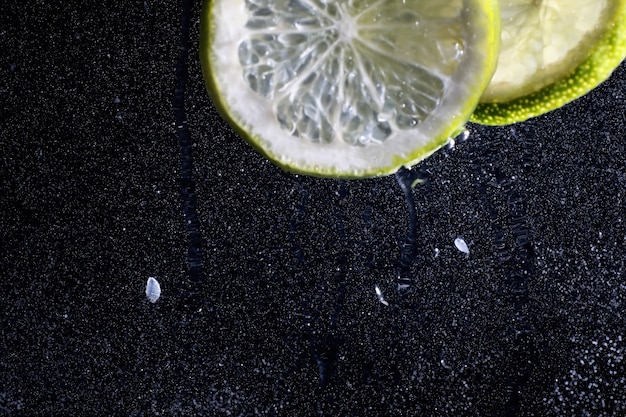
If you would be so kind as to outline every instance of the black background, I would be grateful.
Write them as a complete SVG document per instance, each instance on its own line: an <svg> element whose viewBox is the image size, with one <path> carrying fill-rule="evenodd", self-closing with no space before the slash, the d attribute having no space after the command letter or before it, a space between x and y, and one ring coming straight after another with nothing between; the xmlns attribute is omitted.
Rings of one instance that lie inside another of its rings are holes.
<svg viewBox="0 0 626 417"><path fill-rule="evenodd" d="M418 220L412 232L407 202L396 177L351 181L310 178L283 172L257 154L219 117L204 88L197 52L200 3L193 6L186 108L192 147L180 146L171 101L176 81L182 6L176 2L8 0L0 8L0 415L45 415L368 416L381 415L460 416L610 416L626 414L624 309L626 280L624 65L598 89L564 108L525 123L499 128L470 125L470 139L452 149L442 150L413 170L430 179L412 191ZM145 300L145 284L150 275L158 278L163 291L156 305ZM469 258L453 246L457 235L471 243ZM396 290L399 276L412 280L410 290L401 297ZM379 286L390 306L378 302L374 287Z"/></svg>

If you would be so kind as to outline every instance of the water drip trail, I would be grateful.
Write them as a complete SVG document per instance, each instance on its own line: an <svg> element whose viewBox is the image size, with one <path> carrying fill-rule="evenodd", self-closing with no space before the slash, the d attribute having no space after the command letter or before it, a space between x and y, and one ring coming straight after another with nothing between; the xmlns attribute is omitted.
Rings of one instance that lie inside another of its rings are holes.
<svg viewBox="0 0 626 417"><path fill-rule="evenodd" d="M191 311L196 311L201 307L203 268L203 253L202 246L203 238L197 211L197 202L195 190L195 182L193 174L193 165L192 138L188 127L185 106L185 96L188 78L189 35L194 0L183 0L183 5L180 24L181 30L180 34L179 53L175 67L175 87L171 101L173 114L175 118L176 134L178 138L180 150L180 191L188 241L187 260L190 287L184 292L188 299L188 306Z"/></svg>
<svg viewBox="0 0 626 417"><path fill-rule="evenodd" d="M337 369L339 352L344 340L339 336L338 324L345 301L347 284L346 280L347 272L347 254L345 248L339 252L337 261L338 265L336 273L333 273L333 283L336 287L335 296L335 300L330 317L330 322L327 330L323 332L312 341L313 354L318 366L319 376L319 387L323 388L337 375ZM339 239L337 243L343 248L348 247L347 242L346 227L341 207L348 193L345 181L339 181L338 186L339 187L338 194L340 199L338 207L335 212L336 220L336 226Z"/></svg>
<svg viewBox="0 0 626 417"><path fill-rule="evenodd" d="M308 206L309 192L301 181L296 176L295 188L300 198L298 202L291 207L292 212L289 224L289 232L293 265L295 288L293 292L294 296L299 298L299 310L294 314L300 318L300 325L301 333L294 333L287 335L284 339L285 345L294 358L290 366L283 370L274 385L274 393L276 401L280 402L289 401L291 391L286 383L292 375L308 365L309 359L303 348L306 343L310 345L313 338L311 333L314 326L314 319L315 313L312 307L312 301L304 296L310 276L309 265L304 254L302 241L298 236L299 228L305 217Z"/></svg>
<svg viewBox="0 0 626 417"><path fill-rule="evenodd" d="M346 281L348 256L344 248L337 253L336 268L323 267L329 271L328 277L321 282L313 279L315 272L320 266L320 260L315 258L311 259L306 258L302 240L298 237L300 225L305 219L309 203L310 193L299 180L295 185L299 196L299 202L293 205L290 223L290 236L296 285L300 293L300 307L296 314L302 319L298 336L294 336L301 341L293 340L295 360L292 365L282 373L281 380L285 380L304 367L310 366L313 360L318 372L318 389L322 390L328 386L337 374L338 357L343 341L339 335L338 326L345 301L347 289ZM346 246L347 235L343 207L347 193L345 181L338 181L339 207L334 211L338 242L342 248ZM278 383L275 388L279 399L284 400L285 387ZM301 349L307 346L306 351Z"/></svg>
<svg viewBox="0 0 626 417"><path fill-rule="evenodd" d="M412 171L403 167L395 173L396 179L404 195L408 210L408 229L403 246L402 245L400 259L398 265L398 290L401 295L409 291L413 282L411 268L417 253L417 212L415 200L412 191L414 182L426 179L425 173L418 171Z"/></svg>
<svg viewBox="0 0 626 417"><path fill-rule="evenodd" d="M347 254L345 248L348 247L347 242L346 226L341 208L341 202L344 202L348 194L345 181L340 181L338 194L340 198L340 204L336 211L336 225L339 239L338 243L344 248L338 253L338 272L336 275L335 283L337 284L337 298L331 318L331 329L335 330L345 301L346 289L347 259Z"/></svg>
<svg viewBox="0 0 626 417"><path fill-rule="evenodd" d="M496 144L491 144L493 150L489 156L495 163L487 163L479 157L481 151L475 148L471 151L476 154L473 170L475 178L479 179L477 185L482 205L489 216L494 239L496 255L504 276L505 293L512 306L511 329L511 341L509 360L510 372L505 381L505 388L508 397L503 407L503 416L514 417L519 415L524 393L537 361L536 354L537 348L533 337L536 332L528 288L534 274L534 261L535 257L532 241L532 232L528 224L527 204L524 192L524 178L533 165L533 141L526 139L512 128L511 136L521 143L523 151L521 161L521 169L511 175L497 162L500 158L496 149L503 148ZM499 219L498 210L489 200L488 185L496 183L500 194L499 198L506 201L506 208L502 211L508 220L504 223ZM510 136L501 140L511 141ZM484 166L491 167L487 171Z"/></svg>

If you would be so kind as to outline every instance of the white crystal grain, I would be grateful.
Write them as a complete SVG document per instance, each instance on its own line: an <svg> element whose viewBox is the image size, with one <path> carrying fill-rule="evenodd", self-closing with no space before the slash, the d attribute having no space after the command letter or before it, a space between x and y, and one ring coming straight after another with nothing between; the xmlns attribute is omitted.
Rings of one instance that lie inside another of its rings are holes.
<svg viewBox="0 0 626 417"><path fill-rule="evenodd" d="M462 252L466 254L470 254L469 248L467 244L462 237L458 237L454 240L454 244L457 249Z"/></svg>
<svg viewBox="0 0 626 417"><path fill-rule="evenodd" d="M160 298L161 292L160 284L154 277L150 277L147 282L146 287L146 296L148 300L152 303L156 303L156 301Z"/></svg>

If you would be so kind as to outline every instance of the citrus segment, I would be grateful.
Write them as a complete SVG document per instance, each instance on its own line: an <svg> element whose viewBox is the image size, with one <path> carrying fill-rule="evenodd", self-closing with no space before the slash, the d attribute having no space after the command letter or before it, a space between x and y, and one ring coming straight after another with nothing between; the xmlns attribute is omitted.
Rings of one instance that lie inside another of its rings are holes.
<svg viewBox="0 0 626 417"><path fill-rule="evenodd" d="M424 158L446 143L450 135L467 120L493 73L499 35L496 0L380 0L376 1L284 0L216 0L206 2L202 18L201 57L207 87L217 106L240 134L272 161L287 169L311 175L353 178L390 174L403 165L411 165Z"/></svg>

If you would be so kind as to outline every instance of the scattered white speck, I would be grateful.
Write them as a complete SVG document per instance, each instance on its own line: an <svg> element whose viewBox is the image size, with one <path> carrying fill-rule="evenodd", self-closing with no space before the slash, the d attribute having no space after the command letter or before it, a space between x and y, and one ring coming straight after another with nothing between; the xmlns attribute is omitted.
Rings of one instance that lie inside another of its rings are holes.
<svg viewBox="0 0 626 417"><path fill-rule="evenodd" d="M375 286L375 291L378 298L380 302L386 306L388 306L389 305L387 301L384 298L382 294L382 292L378 286Z"/></svg>
<svg viewBox="0 0 626 417"><path fill-rule="evenodd" d="M437 248L434 248L434 256L435 258L439 256L440 252L441 251Z"/></svg>
<svg viewBox="0 0 626 417"><path fill-rule="evenodd" d="M151 303L155 303L160 297L161 293L161 290L159 282L153 277L150 277L147 282L146 289L146 296Z"/></svg>
<svg viewBox="0 0 626 417"><path fill-rule="evenodd" d="M458 250L466 254L468 254L470 253L469 248L467 244L462 237L458 237L454 240L454 244Z"/></svg>

